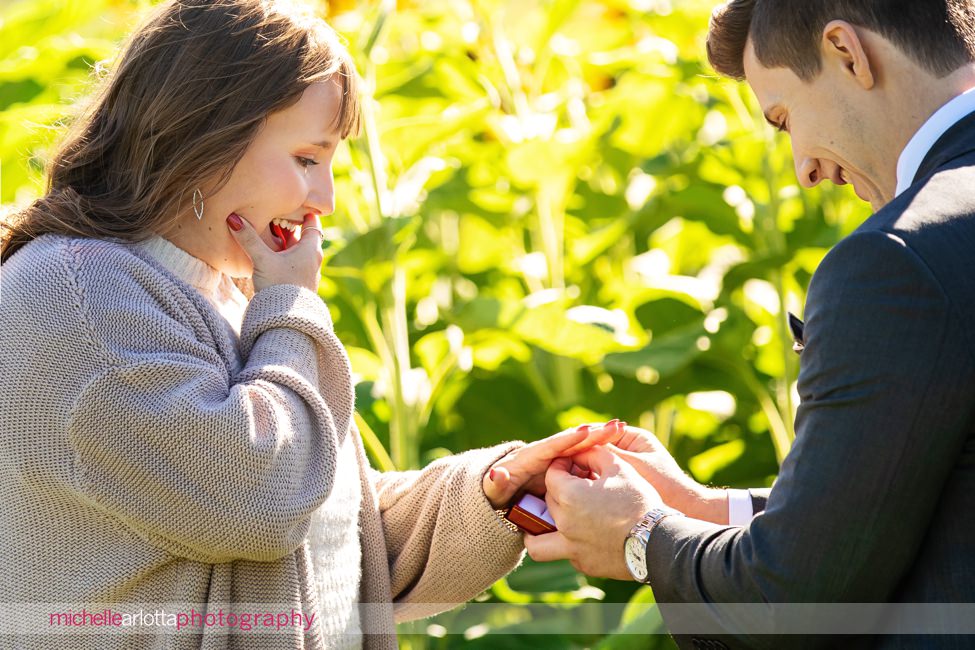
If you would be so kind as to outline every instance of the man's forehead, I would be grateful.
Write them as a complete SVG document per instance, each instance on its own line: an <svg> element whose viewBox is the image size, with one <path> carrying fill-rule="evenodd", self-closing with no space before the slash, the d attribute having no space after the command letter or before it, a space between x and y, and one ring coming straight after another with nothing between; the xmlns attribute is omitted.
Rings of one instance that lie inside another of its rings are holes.
<svg viewBox="0 0 975 650"><path fill-rule="evenodd" d="M762 77L767 70L758 60L752 39L749 37L744 48L742 62L746 80L751 86L753 80Z"/></svg>
<svg viewBox="0 0 975 650"><path fill-rule="evenodd" d="M745 80L756 96L762 109L766 110L779 100L780 90L780 84L773 82L776 75L776 69L767 68L760 63L757 57L751 37L746 43L743 55L743 67L745 74Z"/></svg>

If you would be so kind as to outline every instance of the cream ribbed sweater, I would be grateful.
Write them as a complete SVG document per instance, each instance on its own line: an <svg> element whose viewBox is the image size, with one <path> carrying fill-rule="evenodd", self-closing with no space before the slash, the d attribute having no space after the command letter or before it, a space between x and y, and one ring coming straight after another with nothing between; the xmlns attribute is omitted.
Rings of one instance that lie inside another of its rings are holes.
<svg viewBox="0 0 975 650"><path fill-rule="evenodd" d="M315 293L295 285L268 286L245 304L231 282L210 268L166 258L164 246L45 235L20 250L3 265L0 281L0 504L0 607L0 646L33 648L326 648L358 643L357 628L366 647L395 648L393 610L398 620L427 616L473 597L521 561L521 537L502 526L479 485L485 468L518 443L469 452L439 461L420 471L382 474L370 469L352 420L353 396L347 356L333 333L329 312ZM194 603L200 611L253 612L287 608L313 624L269 632L209 627L147 640L128 635L54 637L47 613L92 603L126 606L171 603L173 612ZM354 529L361 555L350 554L349 538L331 528Z"/></svg>

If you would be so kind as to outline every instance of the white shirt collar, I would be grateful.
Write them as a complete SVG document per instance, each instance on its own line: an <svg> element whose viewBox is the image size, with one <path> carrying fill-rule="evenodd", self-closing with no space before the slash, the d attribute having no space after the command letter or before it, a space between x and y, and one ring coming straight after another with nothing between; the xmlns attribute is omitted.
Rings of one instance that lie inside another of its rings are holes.
<svg viewBox="0 0 975 650"><path fill-rule="evenodd" d="M897 166L897 184L895 196L899 195L911 185L925 157L940 137L962 119L975 111L975 87L952 99L932 115L915 134L901 153Z"/></svg>

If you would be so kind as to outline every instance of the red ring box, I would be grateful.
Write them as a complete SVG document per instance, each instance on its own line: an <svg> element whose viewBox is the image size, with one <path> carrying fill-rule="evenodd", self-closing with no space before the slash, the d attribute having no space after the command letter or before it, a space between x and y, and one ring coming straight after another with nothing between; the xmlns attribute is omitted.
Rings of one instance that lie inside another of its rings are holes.
<svg viewBox="0 0 975 650"><path fill-rule="evenodd" d="M557 531L555 523L547 509L545 501L527 492L521 497L519 501L510 507L505 514L505 518L522 530L533 535L538 535Z"/></svg>

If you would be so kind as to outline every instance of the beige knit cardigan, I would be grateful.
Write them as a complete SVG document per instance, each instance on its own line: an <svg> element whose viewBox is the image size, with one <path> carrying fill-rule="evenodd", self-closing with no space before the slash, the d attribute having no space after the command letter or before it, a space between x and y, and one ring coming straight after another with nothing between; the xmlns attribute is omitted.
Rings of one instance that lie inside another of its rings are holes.
<svg viewBox="0 0 975 650"><path fill-rule="evenodd" d="M348 358L335 335L328 310L317 294L298 285L275 285L257 292L246 307L238 342L211 303L145 253L123 242L46 234L19 249L0 270L0 609L0 646L22 648L321 649L329 645L315 626L262 634L210 629L156 637L25 634L48 624L42 604L120 603L198 603L203 608L241 604L286 605L309 616L318 606L306 537L314 511L329 498L337 449L347 435L354 439L362 492L359 517L361 545L360 618L365 648L396 648L395 622L425 617L467 601L518 565L523 555L522 536L504 526L483 494L480 481L487 468L519 442L444 458L419 471L380 473L370 468L352 418L354 403Z"/></svg>

